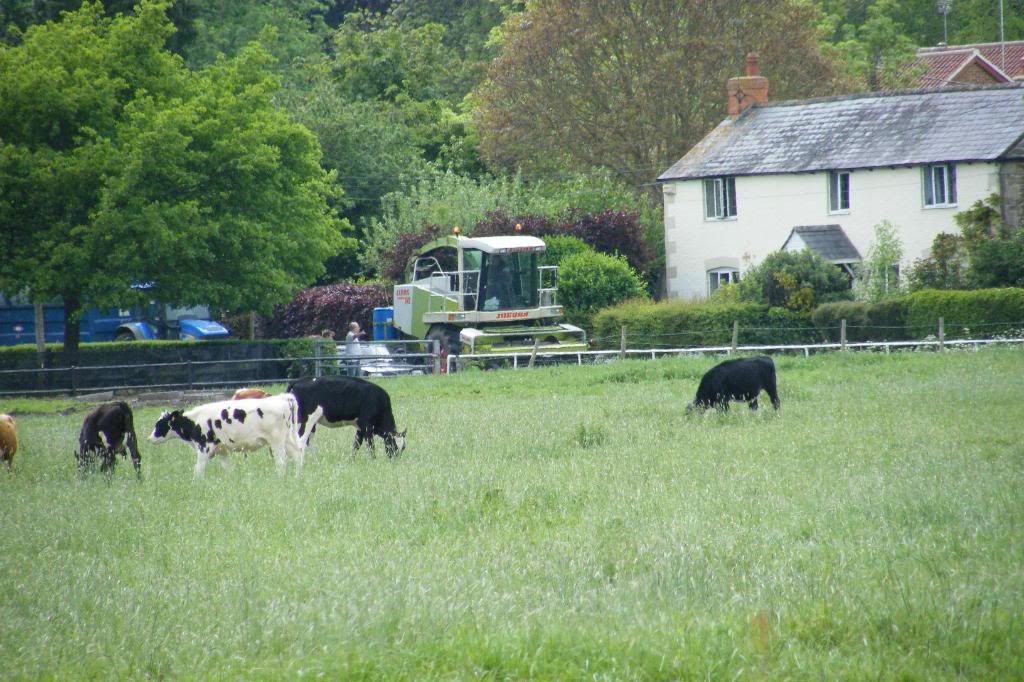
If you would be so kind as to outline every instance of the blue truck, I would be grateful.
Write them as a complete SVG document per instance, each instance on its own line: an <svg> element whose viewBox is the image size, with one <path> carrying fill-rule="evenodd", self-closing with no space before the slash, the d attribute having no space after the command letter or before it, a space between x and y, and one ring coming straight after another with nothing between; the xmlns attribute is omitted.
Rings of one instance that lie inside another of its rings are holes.
<svg viewBox="0 0 1024 682"><path fill-rule="evenodd" d="M134 308L130 310L89 308L83 313L80 324L80 342L123 341L161 339L200 340L227 338L230 334L229 330L219 323L211 320L208 307L177 308L151 300L147 305ZM35 344L35 315L33 306L21 297L10 299L0 295L0 345ZM64 339L64 312L61 303L44 304L44 318L45 340L49 343L61 343Z"/></svg>

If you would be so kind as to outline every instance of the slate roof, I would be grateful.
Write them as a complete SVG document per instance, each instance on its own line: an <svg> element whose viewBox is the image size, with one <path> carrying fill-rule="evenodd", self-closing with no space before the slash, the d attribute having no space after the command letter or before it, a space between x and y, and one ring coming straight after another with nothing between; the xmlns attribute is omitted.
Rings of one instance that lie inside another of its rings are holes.
<svg viewBox="0 0 1024 682"><path fill-rule="evenodd" d="M824 99L754 105L735 119L728 118L657 179L661 181L711 177L793 173L840 169L845 170L916 165L931 163L1024 159L1021 145L1017 144L1024 135L1024 87L1017 83L992 86L946 88L935 90L869 94Z"/></svg>
<svg viewBox="0 0 1024 682"><path fill-rule="evenodd" d="M799 235L806 247L817 253L830 262L856 262L861 260L861 256L840 226L836 224L829 225L803 226L794 227L782 247L784 250L795 235Z"/></svg>
<svg viewBox="0 0 1024 682"><path fill-rule="evenodd" d="M1003 43L987 43L964 45L931 47L918 49L913 64L923 66L924 70L920 77L920 82L923 87L937 87L949 84L973 60L992 74L994 79L1002 81L1024 76L1024 41L1010 41Z"/></svg>

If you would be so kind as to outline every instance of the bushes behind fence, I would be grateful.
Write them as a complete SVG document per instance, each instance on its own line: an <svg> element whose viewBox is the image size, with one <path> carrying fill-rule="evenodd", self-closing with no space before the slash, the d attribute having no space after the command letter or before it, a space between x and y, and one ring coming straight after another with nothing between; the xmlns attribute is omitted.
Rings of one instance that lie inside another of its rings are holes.
<svg viewBox="0 0 1024 682"><path fill-rule="evenodd" d="M1024 326L1024 289L1014 288L976 290L924 290L872 304L860 302L844 302L821 305L811 315L815 325L826 341L840 341L841 319L847 322L846 340L850 342L916 340L938 335L938 319L943 318L945 335L949 338L988 338L1009 334L1019 334Z"/></svg>
<svg viewBox="0 0 1024 682"><path fill-rule="evenodd" d="M738 344L778 344L815 342L818 338L809 315L759 304L719 304L673 301L657 303L633 301L597 312L593 319L595 340L599 348L619 348L621 327L627 327L627 344L633 347L675 347L727 345L731 342L733 321L740 323Z"/></svg>
<svg viewBox="0 0 1024 682"><path fill-rule="evenodd" d="M193 342L181 341L143 341L81 344L79 352L79 368L74 373L67 371L32 372L39 368L39 358L33 345L0 347L0 370L26 370L0 374L0 392L40 390L88 390L95 387L124 386L148 387L197 385L223 383L255 383L297 376L312 372L312 362L295 359L315 356L316 339L289 339L250 342L235 340ZM61 344L46 344L45 368L61 369Z"/></svg>
<svg viewBox="0 0 1024 682"><path fill-rule="evenodd" d="M944 318L945 335L951 338L988 338L1010 334L1020 334L1024 320L1024 288L998 288L974 290L923 290L910 295L907 309L906 326L909 334L916 338L937 333L937 322L940 317Z"/></svg>
<svg viewBox="0 0 1024 682"><path fill-rule="evenodd" d="M821 336L823 341L836 342L841 341L841 328L842 320L846 320L846 340L850 342L879 341L898 341L912 338L908 335L905 323L908 303L908 297L898 297L874 304L857 301L838 302L820 305L812 312L812 319Z"/></svg>

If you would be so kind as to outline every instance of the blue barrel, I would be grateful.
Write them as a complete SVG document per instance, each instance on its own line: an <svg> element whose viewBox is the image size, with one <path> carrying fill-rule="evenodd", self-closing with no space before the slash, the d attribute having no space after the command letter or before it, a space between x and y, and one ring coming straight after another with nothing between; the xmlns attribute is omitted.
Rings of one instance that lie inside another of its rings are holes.
<svg viewBox="0 0 1024 682"><path fill-rule="evenodd" d="M378 307L373 309L372 322L373 320L373 340L377 341L392 340L397 339L397 334L393 325L394 307Z"/></svg>

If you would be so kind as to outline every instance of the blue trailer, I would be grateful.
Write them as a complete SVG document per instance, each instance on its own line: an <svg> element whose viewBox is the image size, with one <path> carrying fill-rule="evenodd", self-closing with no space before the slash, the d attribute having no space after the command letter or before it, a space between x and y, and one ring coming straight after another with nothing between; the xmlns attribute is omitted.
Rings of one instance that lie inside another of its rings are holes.
<svg viewBox="0 0 1024 682"><path fill-rule="evenodd" d="M204 306L189 308L176 308L151 301L149 305L130 310L89 308L83 313L80 323L80 342L122 341L160 339L203 340L229 337L230 333L223 325L209 319L209 309ZM0 294L0 345L35 344L35 308L20 296L10 300ZM43 306L45 338L46 343L62 343L64 339L64 311L61 303L48 303Z"/></svg>

